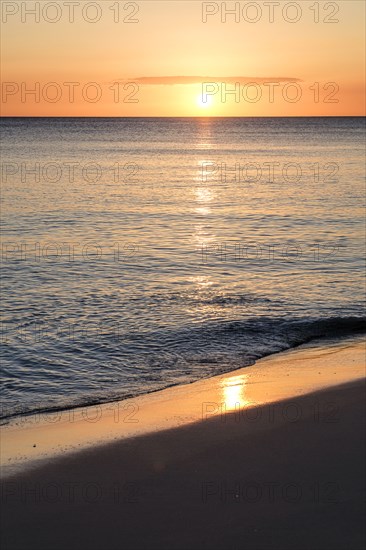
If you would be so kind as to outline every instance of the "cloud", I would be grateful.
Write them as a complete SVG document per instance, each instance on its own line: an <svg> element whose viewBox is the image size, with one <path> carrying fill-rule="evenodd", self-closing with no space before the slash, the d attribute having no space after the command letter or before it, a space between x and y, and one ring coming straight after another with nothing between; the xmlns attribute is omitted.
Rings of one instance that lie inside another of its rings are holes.
<svg viewBox="0 0 366 550"><path fill-rule="evenodd" d="M118 79L122 82L132 82L143 85L177 85L198 84L210 82L215 83L238 83L243 84L254 83L261 84L265 83L298 82L302 82L302 80L298 78L288 77L274 77L228 76L146 76L127 79Z"/></svg>

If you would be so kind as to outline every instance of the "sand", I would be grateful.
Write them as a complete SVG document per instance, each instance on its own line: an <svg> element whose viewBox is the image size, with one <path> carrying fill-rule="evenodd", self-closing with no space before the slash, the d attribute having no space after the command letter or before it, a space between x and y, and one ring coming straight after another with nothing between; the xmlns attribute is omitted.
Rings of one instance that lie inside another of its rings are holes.
<svg viewBox="0 0 366 550"><path fill-rule="evenodd" d="M250 367L189 385L172 388L130 401L126 410L127 401L94 409L82 409L69 416L37 418L10 424L2 428L2 456L4 478L2 484L2 547L6 549L104 549L194 549L287 550L360 549L364 547L364 468L365 450L364 419L364 344L360 341L345 341L332 345L308 346L267 358Z"/></svg>

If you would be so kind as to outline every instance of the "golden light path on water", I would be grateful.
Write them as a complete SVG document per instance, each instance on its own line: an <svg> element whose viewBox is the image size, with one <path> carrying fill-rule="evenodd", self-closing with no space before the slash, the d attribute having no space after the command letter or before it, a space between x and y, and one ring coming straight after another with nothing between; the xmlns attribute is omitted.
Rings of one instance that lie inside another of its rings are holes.
<svg viewBox="0 0 366 550"><path fill-rule="evenodd" d="M222 400L220 410L231 411L238 410L251 402L246 397L245 391L247 380L247 375L231 376L222 382ZM205 170L210 171L207 167L213 162L206 158L201 158L198 163L199 167L195 179L197 186L194 191L197 204L195 208L196 213L200 214L204 217L211 213L210 203L212 203L216 197L215 186L208 181L208 177L204 177ZM209 247L215 247L217 238L211 231L210 235L205 229L205 218L203 221L195 226L195 240L202 248L202 252ZM208 150L212 149L211 130L209 122L204 122L200 128L200 139L195 146L199 150ZM213 284L208 278L197 277L197 287L198 291Z"/></svg>
<svg viewBox="0 0 366 550"><path fill-rule="evenodd" d="M211 204L215 202L216 196L215 187L210 184L204 176L206 166L212 164L209 158L202 157L197 162L197 170L193 180L196 185L193 189L195 205L194 208L195 213L201 216L201 220L195 225L194 238L196 244L201 250L210 245L212 246L216 240L216 235L212 235L212 230L208 231L206 228L207 222L206 216L209 216L212 212ZM208 151L213 148L212 137L212 129L210 119L203 119L199 122L198 133L198 138L195 144L196 151Z"/></svg>

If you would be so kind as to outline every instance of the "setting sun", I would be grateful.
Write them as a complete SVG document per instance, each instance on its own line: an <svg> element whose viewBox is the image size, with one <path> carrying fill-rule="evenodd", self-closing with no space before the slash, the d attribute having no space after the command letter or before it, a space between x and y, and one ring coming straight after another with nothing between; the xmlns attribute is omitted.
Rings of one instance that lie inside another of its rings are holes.
<svg viewBox="0 0 366 550"><path fill-rule="evenodd" d="M201 93L196 97L196 102L199 108L208 108L212 106L213 102L212 97L205 94L205 95Z"/></svg>

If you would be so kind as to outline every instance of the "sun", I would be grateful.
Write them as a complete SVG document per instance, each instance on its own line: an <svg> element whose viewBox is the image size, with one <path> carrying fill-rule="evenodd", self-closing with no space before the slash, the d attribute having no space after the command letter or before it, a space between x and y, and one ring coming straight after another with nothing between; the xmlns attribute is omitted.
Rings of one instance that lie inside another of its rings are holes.
<svg viewBox="0 0 366 550"><path fill-rule="evenodd" d="M212 96L202 95L204 94L199 94L196 98L196 102L199 108L207 108L211 106L212 106Z"/></svg>

